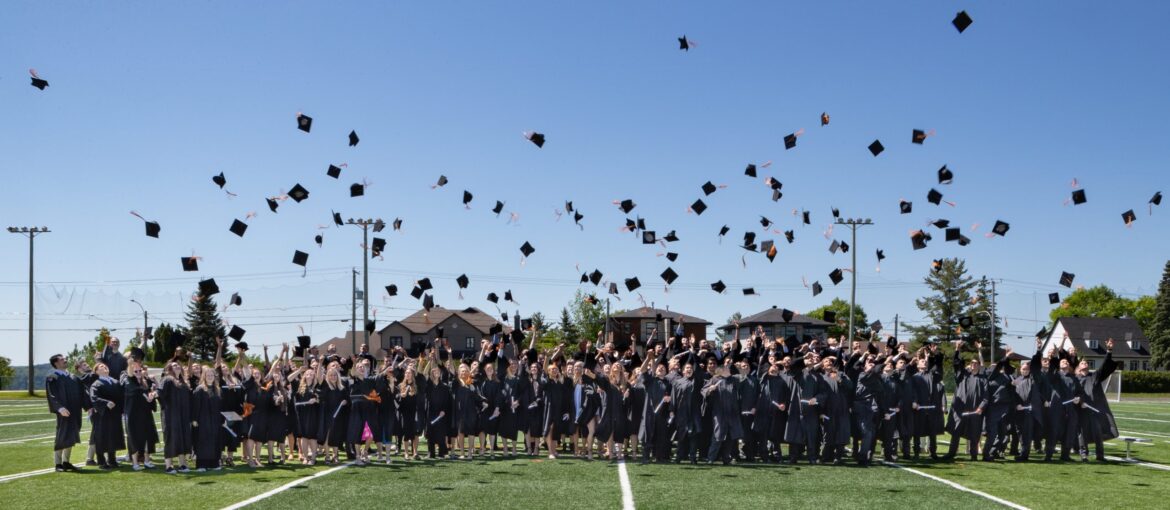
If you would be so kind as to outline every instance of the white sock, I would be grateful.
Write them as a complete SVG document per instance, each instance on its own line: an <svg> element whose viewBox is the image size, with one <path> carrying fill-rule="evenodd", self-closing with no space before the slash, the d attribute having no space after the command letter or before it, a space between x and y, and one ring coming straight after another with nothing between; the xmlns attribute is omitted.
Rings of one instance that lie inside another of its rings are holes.
<svg viewBox="0 0 1170 510"><path fill-rule="evenodd" d="M66 448L61 451L61 455L62 463L69 463L71 451L71 448Z"/></svg>
<svg viewBox="0 0 1170 510"><path fill-rule="evenodd" d="M55 450L53 453L53 457L55 466L61 464L61 453L63 453L59 450Z"/></svg>

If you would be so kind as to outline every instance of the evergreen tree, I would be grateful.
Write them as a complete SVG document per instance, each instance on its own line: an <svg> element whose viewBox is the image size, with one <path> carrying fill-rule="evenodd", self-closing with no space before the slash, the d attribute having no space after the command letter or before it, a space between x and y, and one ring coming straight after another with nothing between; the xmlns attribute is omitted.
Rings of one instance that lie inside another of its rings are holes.
<svg viewBox="0 0 1170 510"><path fill-rule="evenodd" d="M928 339L953 340L957 339L958 318L971 315L972 292L977 285L973 278L966 274L965 262L960 259L940 259L924 279L924 283L935 293L916 300L917 307L926 314L927 323L919 325L902 324L912 334L912 347L916 349Z"/></svg>
<svg viewBox="0 0 1170 510"><path fill-rule="evenodd" d="M79 347L75 344L72 350L66 354L68 366L72 367L76 362L84 359L92 365L95 355L98 355L111 338L111 334L106 328L102 328L91 342Z"/></svg>
<svg viewBox="0 0 1170 510"><path fill-rule="evenodd" d="M849 302L840 298L834 298L830 303L815 309L803 315L817 319L823 318L825 311L831 311L836 313L836 322L827 328L827 336L832 337L848 337L848 320L850 307ZM866 329L869 323L865 312L859 304L854 307L854 319L855 327L860 330Z"/></svg>
<svg viewBox="0 0 1170 510"><path fill-rule="evenodd" d="M996 360L1000 359L1004 352L1002 340L1003 334L1003 327L993 303L992 287L985 276L976 282L974 297L971 305L964 315L971 317L974 326L969 330L963 331L974 335L973 341L979 341L983 344L984 360L991 360L991 347L992 343L989 339L991 335L991 320L995 317L996 323L994 343L996 356Z"/></svg>
<svg viewBox="0 0 1170 510"><path fill-rule="evenodd" d="M195 295L189 306L186 316L188 323L187 345L183 346L194 355L204 360L208 360L214 357L216 346L216 338L226 338L226 330L218 313L213 296L205 295L200 289Z"/></svg>
<svg viewBox="0 0 1170 510"><path fill-rule="evenodd" d="M570 315L568 308L562 308L562 310L559 327L561 337L564 341L573 342L578 339L578 335L576 327Z"/></svg>
<svg viewBox="0 0 1170 510"><path fill-rule="evenodd" d="M732 340L735 333L734 330L730 331L726 331L716 328L716 339L720 344ZM738 321L742 320L743 316L740 312L735 312L726 320L725 324L729 325L733 325Z"/></svg>
<svg viewBox="0 0 1170 510"><path fill-rule="evenodd" d="M1156 368L1170 368L1170 261L1167 261L1155 300L1155 307L1154 317L1150 328L1146 330L1147 337L1150 341L1152 349L1152 365Z"/></svg>

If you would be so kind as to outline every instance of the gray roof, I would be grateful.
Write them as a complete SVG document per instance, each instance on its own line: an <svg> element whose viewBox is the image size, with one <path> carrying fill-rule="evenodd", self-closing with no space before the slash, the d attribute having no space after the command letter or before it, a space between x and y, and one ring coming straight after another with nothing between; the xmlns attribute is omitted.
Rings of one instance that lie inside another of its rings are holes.
<svg viewBox="0 0 1170 510"><path fill-rule="evenodd" d="M1114 342L1113 356L1118 358L1149 357L1149 343L1136 319L1130 318L1074 317L1062 317L1057 320L1064 328L1070 341L1080 353L1101 356L1105 355L1105 343L1107 339L1112 338ZM1098 341L1098 349L1089 349L1084 338L1085 331L1090 334L1090 339ZM1141 343L1141 348L1136 351L1130 348L1126 342L1126 334L1132 334L1130 341L1137 341ZM1052 332L1049 332L1047 343L1052 341Z"/></svg>
<svg viewBox="0 0 1170 510"><path fill-rule="evenodd" d="M790 321L784 321L783 316L783 309L774 306L770 308L750 316L741 318L739 322L741 326L753 324L773 324L778 323L795 325L799 325L807 327L822 327L826 328L832 325L831 323L821 320L795 313ZM734 324L726 324L718 329L732 330L736 327Z"/></svg>
<svg viewBox="0 0 1170 510"><path fill-rule="evenodd" d="M414 334L425 334L450 317L457 316L472 326L482 334L487 335L493 325L499 324L505 333L510 333L511 328L500 322L494 317L487 314L476 308L472 307L461 310L452 310L434 306L430 311L420 310L405 318L393 322L389 325L400 324Z"/></svg>
<svg viewBox="0 0 1170 510"><path fill-rule="evenodd" d="M712 323L700 318L672 311L648 307L643 307L611 316L613 319L655 319L660 313L664 318L668 318L677 323L681 320L682 324L692 324L711 325Z"/></svg>

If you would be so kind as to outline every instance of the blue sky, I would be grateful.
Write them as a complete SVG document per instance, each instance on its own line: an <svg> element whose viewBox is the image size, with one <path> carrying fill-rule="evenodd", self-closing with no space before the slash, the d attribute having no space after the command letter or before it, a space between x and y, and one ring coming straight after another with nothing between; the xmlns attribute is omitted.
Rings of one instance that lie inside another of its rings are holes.
<svg viewBox="0 0 1170 510"><path fill-rule="evenodd" d="M849 264L849 256L827 252L830 207L877 222L858 237L858 300L872 318L921 320L913 301L927 292L921 282L933 258L963 256L972 274L1001 279L1000 308L1013 344L1030 353L1028 335L1041 327L1062 269L1076 274L1076 285L1106 284L1129 296L1153 293L1170 249L1168 209L1146 210L1154 191L1170 192L1166 143L1170 81L1166 2L911 2L286 2L282 3L14 2L0 22L0 164L0 216L6 225L46 225L54 231L37 240L37 362L90 338L97 327L116 327L127 338L141 321L135 298L158 320L176 321L198 279L215 276L226 296L240 291L246 305L224 315L247 329L250 344L292 340L301 324L319 341L348 330L350 267L361 265L360 231L329 226L331 210L348 217L404 218L403 232L387 232L386 258L371 262L370 284L379 324L407 315L419 304L407 295L413 279L430 276L440 305L494 309L484 296L511 289L520 303L505 310L554 315L573 296L580 273L598 268L613 282L637 275L645 301L720 323L734 312L753 313L772 305L806 311L849 294L848 280L834 288L826 275ZM0 355L26 360L27 241L9 233L0 244ZM627 198L658 235L677 229L679 261L670 263L621 228L626 218L610 201ZM783 237L759 228L760 215L797 234L772 263L736 247L747 229L764 239ZM939 217L963 227L973 244L944 243L941 230L927 250L912 251L908 233ZM262 200L299 182L312 197L270 213ZM707 180L729 186L704 199L710 208L701 216L685 213ZM570 199L585 215L583 232L552 213ZM131 209L162 224L161 239L147 238ZM1084 206L1064 205L1075 177L1089 196ZM227 231L233 219L257 212L242 240ZM521 216L517 225L489 212L496 199ZM201 273L182 273L178 257L202 255ZM975 23L960 35L949 21L965 8ZM944 163L957 174L953 185L938 186L934 173ZM784 199L772 203L764 176L783 181ZM984 238L997 218L1012 223L1007 237ZM670 265L681 276L666 294L658 274ZM290 263L295 249L310 253L308 276ZM28 67L51 83L43 93L29 86ZM928 204L925 194L934 186L955 206ZM314 118L312 134L295 129L298 110ZM937 131L922 146L909 143L914 128ZM768 162L759 180L743 176L745 164ZM520 136L527 129L547 134L541 150ZM522 267L518 247L527 239L538 250ZM782 136L803 128L797 148L785 151ZM350 183L372 182L363 198L348 197ZM454 278L469 274L471 286L459 301ZM348 163L339 181L325 176L327 165ZM802 276L827 288L815 298L802 285ZM624 287L617 309L641 305ZM222 170L234 199L209 180ZM876 138L887 150L875 159L865 148ZM690 52L678 51L677 36L699 42ZM914 214L898 215L899 199L914 201ZM793 211L811 210L813 225L802 226ZM732 288L718 296L707 286L718 279ZM1131 229L1120 218L1128 208L1139 214ZM464 188L476 196L469 211L460 204ZM392 282L403 294L390 300L381 289ZM350 129L362 137L358 147L346 146ZM725 223L733 230L720 244L716 234ZM888 256L876 273L874 248ZM742 297L743 286L755 286L761 296ZM822 110L833 117L830 126L818 125ZM441 174L451 184L430 189Z"/></svg>

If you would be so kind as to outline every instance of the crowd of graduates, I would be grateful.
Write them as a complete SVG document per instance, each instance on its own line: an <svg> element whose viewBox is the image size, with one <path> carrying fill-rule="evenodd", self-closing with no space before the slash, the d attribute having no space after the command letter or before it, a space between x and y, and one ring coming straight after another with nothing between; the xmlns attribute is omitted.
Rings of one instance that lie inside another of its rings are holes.
<svg viewBox="0 0 1170 510"><path fill-rule="evenodd" d="M157 378L149 375L137 348L127 358L114 338L92 362L77 361L71 373L64 356L54 355L46 386L50 412L58 416L54 456L57 471L71 471L70 450L79 441L83 420L91 423L87 463L111 470L128 461L134 470L152 469L151 456L162 442L166 473L217 470L242 462L252 467L288 462L365 465L370 463L419 460L421 443L428 458L468 459L495 455L635 459L645 462L797 462L870 465L879 446L883 460L956 457L962 439L972 460L1029 459L1032 451L1042 452L1047 462L1059 450L1061 460L1086 459L1093 445L1097 460L1105 460L1102 442L1118 435L1101 385L1116 368L1110 353L1096 372L1072 350L1040 351L1017 368L1006 355L991 367L983 366L981 345L955 341L952 359L955 392L947 403L944 377L945 356L936 341L912 352L904 344L768 337L760 328L744 340L715 343L682 336L681 330L662 340L654 331L647 340L581 342L571 355L567 343L548 350L536 349L539 334L532 332L526 349L522 332L483 339L476 355L457 360L443 335L412 353L399 347L384 350L379 360L363 345L355 357L339 357L331 344L323 354L313 348L291 354L286 344L271 361L265 346L263 369L246 363L246 343L238 342L235 364L224 363L221 339L212 365L202 365L180 350ZM936 436L950 433L948 452L939 456Z"/></svg>

